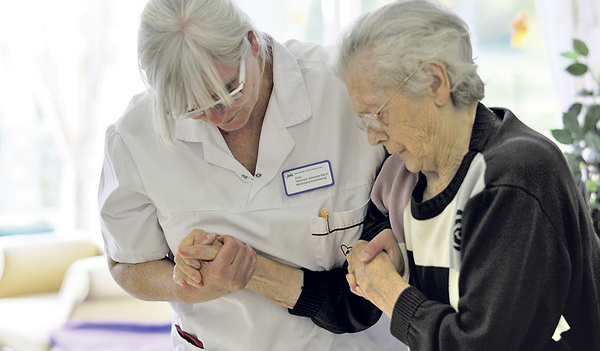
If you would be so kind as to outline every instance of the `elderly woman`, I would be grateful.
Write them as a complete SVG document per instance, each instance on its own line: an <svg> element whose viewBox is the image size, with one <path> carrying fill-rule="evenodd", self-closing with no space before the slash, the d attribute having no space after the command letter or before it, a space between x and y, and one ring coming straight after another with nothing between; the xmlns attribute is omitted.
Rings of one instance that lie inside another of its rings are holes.
<svg viewBox="0 0 600 351"><path fill-rule="evenodd" d="M388 214L407 261L406 274L402 277L393 264L400 266L373 243L357 242L349 256L349 281L354 291L370 300L392 319L391 333L414 350L600 350L600 241L592 229L588 210L560 151L551 141L527 127L509 109L488 108L479 103L485 93L473 61L468 28L462 20L443 6L429 1L415 0L397 2L361 17L348 31L343 40L338 62L339 74L346 83L354 111L359 115L372 145L383 144L393 156L386 161L373 190L372 199L381 211ZM406 208L397 205L398 198L407 194L394 190L398 175L408 171L420 175Z"/></svg>

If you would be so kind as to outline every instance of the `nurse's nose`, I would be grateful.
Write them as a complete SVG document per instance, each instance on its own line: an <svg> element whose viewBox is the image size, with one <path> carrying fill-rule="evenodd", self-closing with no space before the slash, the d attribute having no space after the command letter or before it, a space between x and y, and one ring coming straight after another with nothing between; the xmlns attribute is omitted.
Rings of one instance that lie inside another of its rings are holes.
<svg viewBox="0 0 600 351"><path fill-rule="evenodd" d="M228 112L228 108L223 105L219 104L205 111L206 120L211 123L215 125L217 125L221 123L224 117L227 113Z"/></svg>
<svg viewBox="0 0 600 351"><path fill-rule="evenodd" d="M368 140L369 144L374 146L386 141L387 141L388 137L386 132L383 130L378 131L374 130L371 128L367 128L367 132Z"/></svg>

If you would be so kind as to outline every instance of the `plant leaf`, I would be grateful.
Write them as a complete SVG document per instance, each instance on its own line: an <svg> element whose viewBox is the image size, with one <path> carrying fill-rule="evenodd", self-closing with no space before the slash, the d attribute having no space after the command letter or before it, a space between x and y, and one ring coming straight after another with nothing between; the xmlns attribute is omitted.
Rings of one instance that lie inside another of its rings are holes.
<svg viewBox="0 0 600 351"><path fill-rule="evenodd" d="M583 137L582 129L584 129L580 126L578 118L579 111L573 111L570 107L569 111L563 114L563 122L564 130L571 134L575 134L579 138Z"/></svg>
<svg viewBox="0 0 600 351"><path fill-rule="evenodd" d="M575 178L579 183L581 180L581 169L580 165L583 160L581 156L580 155L572 154L574 153L565 152L564 155L571 171L575 177Z"/></svg>
<svg viewBox="0 0 600 351"><path fill-rule="evenodd" d="M586 89L583 89L576 94L579 96L592 96L594 95L594 91Z"/></svg>
<svg viewBox="0 0 600 351"><path fill-rule="evenodd" d="M585 139L587 146L592 148L595 150L600 150L600 135L596 132L591 131L593 132L589 132L585 135Z"/></svg>
<svg viewBox="0 0 600 351"><path fill-rule="evenodd" d="M588 180L586 183L587 190L590 192L596 192L598 189L597 182L594 180Z"/></svg>
<svg viewBox="0 0 600 351"><path fill-rule="evenodd" d="M575 50L575 52L581 55L582 56L586 56L589 54L589 50L586 44L582 41L578 39L573 39L573 46Z"/></svg>
<svg viewBox="0 0 600 351"><path fill-rule="evenodd" d="M562 129L553 129L555 130L551 130L551 132L553 136L559 143L567 145L571 145L574 141L574 139L571 134L567 131Z"/></svg>
<svg viewBox="0 0 600 351"><path fill-rule="evenodd" d="M584 64L580 63L574 63L566 68L567 71L571 74L575 76L581 76L588 72L588 66Z"/></svg>
<svg viewBox="0 0 600 351"><path fill-rule="evenodd" d="M600 204L596 201L598 200L590 198L590 207L597 210L600 210Z"/></svg>
<svg viewBox="0 0 600 351"><path fill-rule="evenodd" d="M583 139L584 135L588 130L585 129L585 124L584 127L580 126L578 117L581 112L582 108L583 107L581 103L574 103L569 107L568 111L563 114L563 125L565 130L571 132L571 134L575 134L576 139Z"/></svg>
<svg viewBox="0 0 600 351"><path fill-rule="evenodd" d="M568 114L572 114L576 116L578 116L581 112L583 106L582 103L576 102L578 103L574 103L571 105L566 113Z"/></svg>
<svg viewBox="0 0 600 351"><path fill-rule="evenodd" d="M574 61L577 61L579 57L579 54L573 51L569 51L561 53L561 56L565 58L570 59Z"/></svg>
<svg viewBox="0 0 600 351"><path fill-rule="evenodd" d="M587 133L591 131L595 131L597 123L600 121L600 106L598 105L593 105L589 107L585 117L584 126L584 132ZM596 149L600 150L600 147Z"/></svg>

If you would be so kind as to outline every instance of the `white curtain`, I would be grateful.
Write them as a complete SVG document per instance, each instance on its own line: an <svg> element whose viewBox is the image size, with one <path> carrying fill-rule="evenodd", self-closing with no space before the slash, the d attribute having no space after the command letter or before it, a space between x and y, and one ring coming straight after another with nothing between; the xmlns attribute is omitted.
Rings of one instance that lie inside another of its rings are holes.
<svg viewBox="0 0 600 351"><path fill-rule="evenodd" d="M573 37L582 40L589 46L590 54L587 63L597 80L600 74L600 0L535 0L543 32L548 62L553 78L554 85L560 100L562 110L566 111L576 98L576 94L582 87L597 88L591 79L575 79L564 70L572 62L561 56L562 52L573 50L572 45Z"/></svg>

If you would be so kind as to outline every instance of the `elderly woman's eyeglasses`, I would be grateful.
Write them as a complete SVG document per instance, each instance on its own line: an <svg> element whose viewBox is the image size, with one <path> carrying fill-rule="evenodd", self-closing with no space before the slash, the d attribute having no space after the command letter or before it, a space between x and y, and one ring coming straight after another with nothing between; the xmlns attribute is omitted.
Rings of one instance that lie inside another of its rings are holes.
<svg viewBox="0 0 600 351"><path fill-rule="evenodd" d="M361 130L366 131L370 129L376 132L382 131L384 127L383 123L379 121L379 116L382 111L387 105L391 100L393 96L397 93L408 80L412 75L412 74L406 77L383 103L373 114L368 114L363 116L359 116L360 120L357 125Z"/></svg>
<svg viewBox="0 0 600 351"><path fill-rule="evenodd" d="M175 117L175 119L181 119L198 118L204 116L208 110L221 108L225 106L221 98L210 105L202 108L195 108L190 110L185 113ZM242 57L240 64L239 73L239 82L237 87L229 92L231 98L235 101L242 97L245 80L245 57Z"/></svg>

